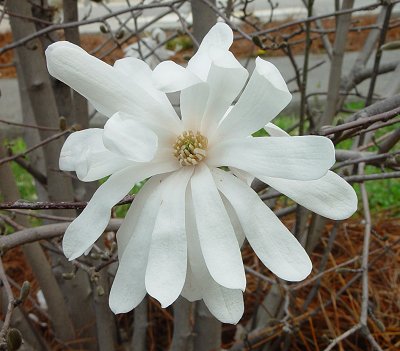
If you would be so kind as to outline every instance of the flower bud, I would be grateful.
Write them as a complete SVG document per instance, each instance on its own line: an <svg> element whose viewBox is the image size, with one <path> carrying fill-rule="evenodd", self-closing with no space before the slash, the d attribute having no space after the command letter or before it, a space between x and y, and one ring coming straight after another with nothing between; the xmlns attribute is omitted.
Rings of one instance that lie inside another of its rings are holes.
<svg viewBox="0 0 400 351"><path fill-rule="evenodd" d="M20 347L22 343L22 336L19 330L15 328L10 328L7 333L6 341L7 343L7 350L12 351L18 350Z"/></svg>
<svg viewBox="0 0 400 351"><path fill-rule="evenodd" d="M19 300L22 302L24 302L28 296L30 291L30 283L28 281L24 281L20 291Z"/></svg>

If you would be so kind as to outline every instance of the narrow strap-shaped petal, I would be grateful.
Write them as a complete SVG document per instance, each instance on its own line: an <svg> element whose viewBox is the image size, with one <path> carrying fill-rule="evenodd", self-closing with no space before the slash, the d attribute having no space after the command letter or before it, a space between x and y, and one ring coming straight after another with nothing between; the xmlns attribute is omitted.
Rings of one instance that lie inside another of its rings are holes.
<svg viewBox="0 0 400 351"><path fill-rule="evenodd" d="M193 172L193 167L185 167L171 175L164 181L163 186L162 203L158 212L154 229L152 235L152 239L145 279L146 288L149 294L160 302L163 308L167 307L177 299L181 292L185 282L187 263L187 245L185 223L185 196L188 183Z"/></svg>
<svg viewBox="0 0 400 351"><path fill-rule="evenodd" d="M190 59L188 65L188 69L197 75L201 80L206 81L208 77L213 55L215 51L222 52L228 52L229 49L233 42L233 33L231 29L227 24L223 23L217 23L212 27L203 39L198 50L194 56Z"/></svg>
<svg viewBox="0 0 400 351"><path fill-rule="evenodd" d="M149 163L138 166L129 167L111 175L109 179L99 187L88 204L79 216L70 224L65 233L63 240L63 250L65 255L71 260L76 258L83 254L100 236L106 227L109 221L111 213L111 208L129 192L135 183L153 175L174 171L177 167L177 163L168 161L163 163Z"/></svg>
<svg viewBox="0 0 400 351"><path fill-rule="evenodd" d="M198 131L200 129L201 121L204 115L205 110L208 102L210 89L208 83L202 82L185 89L181 91L180 98L180 104L182 119L184 125L186 130Z"/></svg>
<svg viewBox="0 0 400 351"><path fill-rule="evenodd" d="M202 299L202 290L199 284L200 282L197 281L193 274L189 261L188 262L187 271L186 276L185 283L183 288L181 294L184 298L191 302L197 301Z"/></svg>
<svg viewBox="0 0 400 351"><path fill-rule="evenodd" d="M153 83L156 88L164 92L168 93L177 91L185 89L203 81L195 74L189 70L179 65L172 61L165 61L158 64L155 68L153 72Z"/></svg>
<svg viewBox="0 0 400 351"><path fill-rule="evenodd" d="M319 179L308 181L301 181L259 176L259 179L266 183L278 191L286 195L299 204L312 211L325 217L335 220L341 220L350 217L357 209L358 201L357 196L351 185L338 175L332 171L328 171L328 173Z"/></svg>
<svg viewBox="0 0 400 351"><path fill-rule="evenodd" d="M146 162L151 161L154 157L158 147L158 137L152 130L142 123L138 122L131 118L126 118L120 113L116 113L105 123L103 138L104 146L115 154L127 159L138 162Z"/></svg>
<svg viewBox="0 0 400 351"><path fill-rule="evenodd" d="M248 240L257 255L265 265L275 274L281 278L290 281L297 281L302 280L310 274L312 267L311 261L304 249L292 234L280 221L275 215L262 201L256 193L243 182L228 173L218 169L214 169L213 174L218 188L226 197L234 208Z"/></svg>
<svg viewBox="0 0 400 351"><path fill-rule="evenodd" d="M260 177L260 179L282 193L286 195L301 205L312 211L330 219L339 220L345 219L351 216L357 209L358 202L356 193L352 187L343 179L335 173L328 171L327 174L319 179L311 181L300 181L277 178L265 177ZM291 136L274 124L270 123L265 126L265 130L273 137L289 137Z"/></svg>
<svg viewBox="0 0 400 351"><path fill-rule="evenodd" d="M229 168L233 175L234 175L243 181L249 186L251 186L251 185L254 180L254 176L244 171L234 167L229 167Z"/></svg>
<svg viewBox="0 0 400 351"><path fill-rule="evenodd" d="M144 210L145 206L147 206L148 199L157 191L159 191L159 186L167 175L167 174L152 176L143 186L135 196L134 200L129 208L124 220L119 229L116 236L118 248L118 259L121 261L124 252L134 232L137 234L136 226L139 220L144 216L148 217L147 222L153 222L153 226L151 228L150 237L153 229L156 216L158 212L159 204L152 207L145 207L152 211L151 216L148 214L142 214Z"/></svg>
<svg viewBox="0 0 400 351"><path fill-rule="evenodd" d="M162 104L151 96L134 78L130 79L118 70L102 61L90 55L77 46L68 42L60 41L49 46L46 51L47 65L50 74L66 84L87 98L94 106L98 111L109 117L118 112L124 112L131 115L138 120L151 121L155 123L162 121L169 129L174 130L179 122L176 115L171 115L171 110L165 108L165 104Z"/></svg>
<svg viewBox="0 0 400 351"><path fill-rule="evenodd" d="M124 75L129 79L137 83L150 95L161 104L171 117L177 120L179 119L174 109L165 93L160 90L156 89L153 83L153 73L150 67L143 61L139 59L132 57L127 57L117 60L114 64L114 68L119 72Z"/></svg>
<svg viewBox="0 0 400 351"><path fill-rule="evenodd" d="M262 128L287 106L291 99L291 95L282 76L279 71L273 64L258 58L256 60L256 67L248 83L239 100L232 110L221 123L217 133L219 138L228 138L248 136Z"/></svg>
<svg viewBox="0 0 400 351"><path fill-rule="evenodd" d="M245 240L245 234L238 218L235 211L230 203L222 193L221 196L226 210L229 217L236 236L239 246L241 248Z"/></svg>
<svg viewBox="0 0 400 351"><path fill-rule="evenodd" d="M201 249L196 224L191 192L188 190L187 211L187 217L188 249L190 266L193 273L193 279L201 291L201 295L206 305L212 314L221 322L235 324L239 321L243 314L244 310L244 306L242 293L240 289L229 289L220 285L211 277L206 265Z"/></svg>
<svg viewBox="0 0 400 351"><path fill-rule="evenodd" d="M235 167L245 171L253 175L258 175L283 178L287 179L308 180L312 180L317 179L323 176L335 162L335 151L332 142L327 138L319 136L298 136L300 137L280 138L267 137L259 138L251 138L233 139L221 142L209 149L206 161L208 165L216 167L223 166Z"/></svg>
<svg viewBox="0 0 400 351"><path fill-rule="evenodd" d="M191 180L191 188L193 200L194 211L201 248L207 267L211 275L216 282L225 287L232 289L245 289L246 282L242 260L239 246L231 223L208 167L203 164L199 164L196 168L195 172Z"/></svg>
<svg viewBox="0 0 400 351"><path fill-rule="evenodd" d="M110 292L109 303L111 310L115 313L124 313L128 312L137 306L142 300L146 294L145 281L145 275L150 247L151 241L151 236L160 204L161 204L160 177L153 177L147 182L139 200L135 206L131 206L123 223L117 233L119 260L119 266ZM139 204L142 205L140 209Z"/></svg>
<svg viewBox="0 0 400 351"><path fill-rule="evenodd" d="M264 128L268 134L272 137L289 137L290 135L282 129L272 123L268 123Z"/></svg>
<svg viewBox="0 0 400 351"><path fill-rule="evenodd" d="M207 78L207 82L210 88L210 92L205 113L201 125L201 131L206 135L210 135L216 130L219 123L227 110L231 105L233 101L238 95L242 89L248 77L248 72L238 61L231 52L218 49L216 57L212 57L212 61L210 67Z"/></svg>
<svg viewBox="0 0 400 351"><path fill-rule="evenodd" d="M66 171L75 171L79 179L83 181L94 181L105 177L121 169L134 165L134 162L115 154L106 149L103 143L103 129L93 128L72 133L66 140L61 150L59 162L60 169Z"/></svg>

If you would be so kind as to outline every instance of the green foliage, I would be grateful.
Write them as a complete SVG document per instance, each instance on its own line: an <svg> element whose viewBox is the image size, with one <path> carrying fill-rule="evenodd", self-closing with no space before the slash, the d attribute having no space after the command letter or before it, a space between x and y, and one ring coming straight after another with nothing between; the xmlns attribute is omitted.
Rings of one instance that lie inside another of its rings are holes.
<svg viewBox="0 0 400 351"><path fill-rule="evenodd" d="M172 39L167 42L166 47L168 50L179 51L193 48L193 43L189 36L185 35L181 35L176 38Z"/></svg>
<svg viewBox="0 0 400 351"><path fill-rule="evenodd" d="M37 196L35 187L35 183L33 177L24 169L15 162L11 162L10 165L22 198L26 200L34 201L37 200ZM7 149L11 149L13 154L17 154L23 152L26 148L26 144L22 138L17 138L10 141L6 140L3 145ZM27 155L27 161L29 158Z"/></svg>

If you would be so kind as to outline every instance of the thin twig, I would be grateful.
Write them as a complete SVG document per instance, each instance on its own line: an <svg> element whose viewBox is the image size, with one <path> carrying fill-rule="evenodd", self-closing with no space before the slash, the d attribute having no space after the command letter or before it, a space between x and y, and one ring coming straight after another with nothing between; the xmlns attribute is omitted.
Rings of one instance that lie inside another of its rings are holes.
<svg viewBox="0 0 400 351"><path fill-rule="evenodd" d="M24 156L40 147L41 147L71 132L69 131L71 130L66 130L59 133L53 135L43 140L39 143L35 145L20 153L1 159L0 160L0 165L14 160L20 157L24 157Z"/></svg>
<svg viewBox="0 0 400 351"><path fill-rule="evenodd" d="M5 337L8 330L10 326L12 314L14 310L15 306L15 301L12 290L5 272L2 260L0 258L0 280L1 280L5 290L8 300L8 305L6 314L2 328L0 332L0 345L5 342Z"/></svg>

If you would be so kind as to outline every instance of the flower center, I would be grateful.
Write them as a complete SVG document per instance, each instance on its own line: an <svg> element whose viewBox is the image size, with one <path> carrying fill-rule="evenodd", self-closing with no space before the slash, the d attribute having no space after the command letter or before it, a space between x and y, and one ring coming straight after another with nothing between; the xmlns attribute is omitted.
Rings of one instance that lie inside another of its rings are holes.
<svg viewBox="0 0 400 351"><path fill-rule="evenodd" d="M208 144L207 138L202 135L198 132L196 134L190 130L182 133L177 139L173 146L174 150L174 155L182 166L187 166L196 165L206 157L206 151Z"/></svg>

